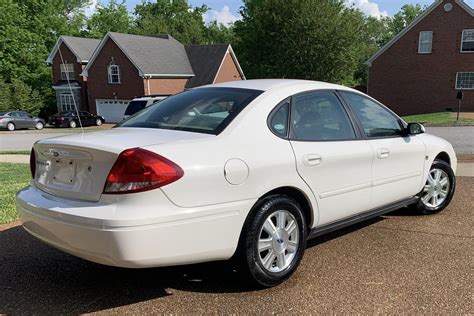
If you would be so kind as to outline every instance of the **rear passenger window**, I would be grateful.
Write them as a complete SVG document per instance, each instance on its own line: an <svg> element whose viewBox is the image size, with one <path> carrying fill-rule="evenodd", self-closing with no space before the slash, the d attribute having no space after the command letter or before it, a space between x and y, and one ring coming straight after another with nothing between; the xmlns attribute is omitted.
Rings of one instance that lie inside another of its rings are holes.
<svg viewBox="0 0 474 316"><path fill-rule="evenodd" d="M277 106L276 110L272 115L270 121L270 127L273 132L278 136L282 137L286 137L288 132L288 125L289 105L289 101L285 100Z"/></svg>
<svg viewBox="0 0 474 316"><path fill-rule="evenodd" d="M353 111L361 123L367 137L383 137L398 136L402 134L402 128L399 122L399 119L389 111L380 105L366 97L358 94L344 92L340 91L344 97L350 104Z"/></svg>
<svg viewBox="0 0 474 316"><path fill-rule="evenodd" d="M342 104L333 92L312 92L307 94L295 96L292 111L292 121L293 137L295 140L308 141L320 141L343 140L355 139L356 135L348 115L345 110Z"/></svg>

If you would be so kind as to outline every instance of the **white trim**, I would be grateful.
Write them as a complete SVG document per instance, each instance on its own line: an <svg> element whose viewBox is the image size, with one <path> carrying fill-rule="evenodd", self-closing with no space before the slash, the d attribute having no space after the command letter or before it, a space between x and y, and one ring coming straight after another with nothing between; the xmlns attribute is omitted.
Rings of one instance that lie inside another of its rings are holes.
<svg viewBox="0 0 474 316"><path fill-rule="evenodd" d="M120 66L116 64L110 64L107 66L108 82L110 84L121 84L121 77L120 70ZM115 83L113 80L113 76L117 76L117 80ZM112 68L115 68L117 73L112 73Z"/></svg>
<svg viewBox="0 0 474 316"><path fill-rule="evenodd" d="M462 72L457 72L456 75L455 86L455 90L474 90L474 83L472 88L460 88L458 85L458 78L460 73L469 73L473 74L474 77L474 71L460 71Z"/></svg>
<svg viewBox="0 0 474 316"><path fill-rule="evenodd" d="M464 9L472 16L474 16L474 9L472 8L468 5L462 0L455 0L456 3Z"/></svg>
<svg viewBox="0 0 474 316"><path fill-rule="evenodd" d="M373 61L377 58L389 48L409 31L429 14L442 3L443 3L443 0L437 0L430 6L421 14L410 24L406 27L393 38L388 42L381 48L365 63L369 65L369 67L371 66Z"/></svg>
<svg viewBox="0 0 474 316"><path fill-rule="evenodd" d="M82 61L79 57L69 45L64 41L63 36L60 36L57 41L45 62L48 64L52 64L54 58L61 44L64 43L69 50L74 54L76 58L78 63L86 62L88 61Z"/></svg>
<svg viewBox="0 0 474 316"><path fill-rule="evenodd" d="M243 72L236 56L233 50L231 45L229 43L227 50L222 59L218 69L213 80L212 84L214 84L219 74L226 57L227 57L227 54L231 54L230 55L233 60L242 79L242 80L246 80L246 78Z"/></svg>
<svg viewBox="0 0 474 316"><path fill-rule="evenodd" d="M70 86L72 87L64 86L53 86L51 87L55 90L67 90L72 89L79 90L82 88L79 86Z"/></svg>
<svg viewBox="0 0 474 316"><path fill-rule="evenodd" d="M418 54L430 54L432 53L433 43L433 31L421 31L419 32L418 47ZM429 34L431 35L430 42L423 43L422 40L422 34ZM430 48L429 51L421 51L421 45L423 44L430 44Z"/></svg>
<svg viewBox="0 0 474 316"><path fill-rule="evenodd" d="M463 42L464 34L465 31L474 31L474 29L472 28L470 29L463 29L461 35L460 48L460 52L463 53L474 53L474 51L464 51L462 50L463 46ZM474 40L470 40L472 41L465 41L468 42L474 42Z"/></svg>
<svg viewBox="0 0 474 316"><path fill-rule="evenodd" d="M183 77L188 78L196 76L193 74L143 74L140 76L144 77L148 77L152 79L155 78L171 78L175 77L179 78Z"/></svg>

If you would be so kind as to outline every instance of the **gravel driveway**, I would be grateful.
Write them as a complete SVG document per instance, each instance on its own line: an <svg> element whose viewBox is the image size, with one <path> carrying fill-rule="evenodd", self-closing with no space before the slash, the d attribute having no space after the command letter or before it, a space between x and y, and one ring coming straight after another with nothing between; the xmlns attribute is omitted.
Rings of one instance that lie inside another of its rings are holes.
<svg viewBox="0 0 474 316"><path fill-rule="evenodd" d="M472 197L474 190L474 178L460 177L454 200L444 212L433 216L416 216L410 209L406 208L310 241L305 256L297 273L287 282L273 289L257 290L247 287L227 263L217 263L169 268L130 270L97 265L68 255L47 246L30 236L16 224L0 228L0 314L73 314L95 312L119 314L178 313L295 314L356 314L474 314L474 277L473 273L474 251L474 223Z"/></svg>

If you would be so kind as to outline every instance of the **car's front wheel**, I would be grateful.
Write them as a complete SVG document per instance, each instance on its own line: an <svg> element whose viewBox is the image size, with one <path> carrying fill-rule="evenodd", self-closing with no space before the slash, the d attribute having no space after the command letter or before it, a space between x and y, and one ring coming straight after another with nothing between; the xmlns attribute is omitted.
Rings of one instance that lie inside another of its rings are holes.
<svg viewBox="0 0 474 316"><path fill-rule="evenodd" d="M97 126L101 126L103 122L101 122L103 121L99 118L96 119L96 124Z"/></svg>
<svg viewBox="0 0 474 316"><path fill-rule="evenodd" d="M419 195L419 201L416 206L417 211L422 214L427 215L433 214L442 211L450 202L454 194L456 182L454 173L449 164L444 161L439 160L435 160L430 169L427 180L422 190Z"/></svg>
<svg viewBox="0 0 474 316"><path fill-rule="evenodd" d="M35 128L38 130L42 130L44 128L44 124L41 122L37 122Z"/></svg>
<svg viewBox="0 0 474 316"><path fill-rule="evenodd" d="M290 277L297 268L303 256L306 247L307 229L302 210L299 204L294 200L286 196L280 195L274 195L263 199L257 206L253 216L249 219L243 232L242 248L243 263L252 280L260 286L267 287L275 286L281 283Z"/></svg>

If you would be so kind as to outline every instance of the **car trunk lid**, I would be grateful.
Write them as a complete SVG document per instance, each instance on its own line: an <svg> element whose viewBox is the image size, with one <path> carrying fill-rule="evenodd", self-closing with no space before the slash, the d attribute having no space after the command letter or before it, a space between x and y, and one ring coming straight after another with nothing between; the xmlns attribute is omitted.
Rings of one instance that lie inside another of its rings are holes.
<svg viewBox="0 0 474 316"><path fill-rule="evenodd" d="M36 170L34 182L37 187L50 194L67 198L92 201L98 201L102 194L107 176L120 153L126 149L173 142L183 142L197 140L203 138L215 137L211 135L179 131L137 128L116 128L105 131L70 135L42 140L34 145Z"/></svg>

